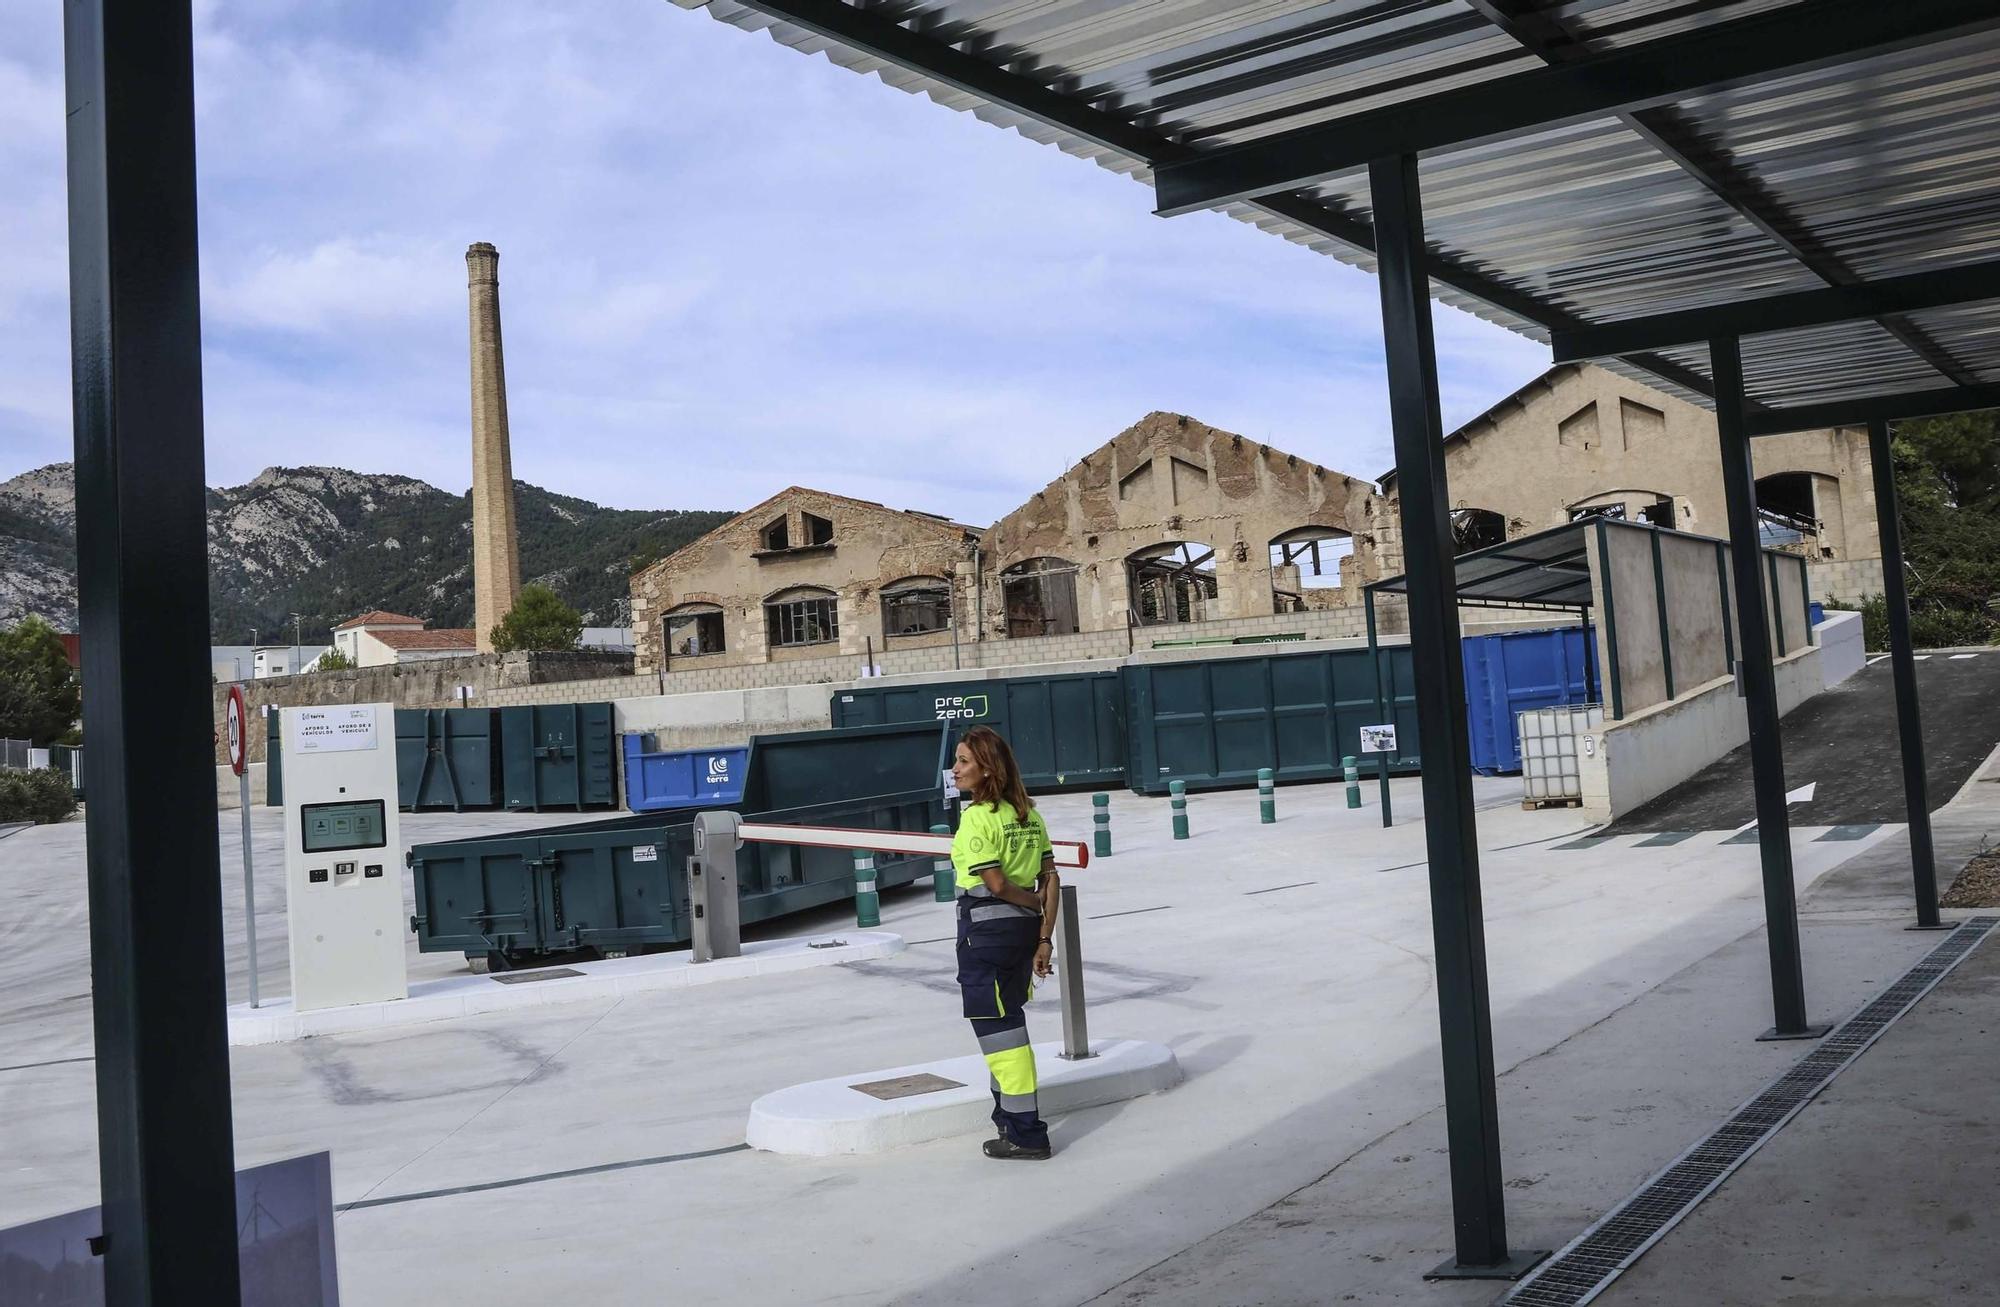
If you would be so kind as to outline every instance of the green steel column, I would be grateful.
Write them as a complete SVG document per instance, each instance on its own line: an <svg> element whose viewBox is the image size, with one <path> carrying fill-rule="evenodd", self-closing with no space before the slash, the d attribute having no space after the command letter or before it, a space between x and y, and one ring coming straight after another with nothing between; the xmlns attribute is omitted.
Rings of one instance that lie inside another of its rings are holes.
<svg viewBox="0 0 2000 1307"><path fill-rule="evenodd" d="M881 925L874 854L866 850L852 850L855 886L856 924L862 927L872 927Z"/></svg>
<svg viewBox="0 0 2000 1307"><path fill-rule="evenodd" d="M1258 786L1261 824L1273 824L1276 820L1275 810L1274 775L1271 768L1260 768L1258 772Z"/></svg>
<svg viewBox="0 0 2000 1307"><path fill-rule="evenodd" d="M942 903L952 902L956 896L955 879L953 863L949 856L934 857L933 868L933 888L935 901ZM938 824L930 827L931 834L952 835L951 826Z"/></svg>
<svg viewBox="0 0 2000 1307"><path fill-rule="evenodd" d="M1112 856L1109 808L1109 795L1104 792L1092 795L1093 815L1093 855L1100 858Z"/></svg>
<svg viewBox="0 0 2000 1307"><path fill-rule="evenodd" d="M1357 757L1350 755L1343 757L1342 762L1346 791L1346 806L1350 809L1359 809L1362 805L1359 786Z"/></svg>
<svg viewBox="0 0 2000 1307"><path fill-rule="evenodd" d="M1170 781L1169 786L1173 839L1184 840L1189 838L1189 828L1186 810L1185 782L1177 779Z"/></svg>

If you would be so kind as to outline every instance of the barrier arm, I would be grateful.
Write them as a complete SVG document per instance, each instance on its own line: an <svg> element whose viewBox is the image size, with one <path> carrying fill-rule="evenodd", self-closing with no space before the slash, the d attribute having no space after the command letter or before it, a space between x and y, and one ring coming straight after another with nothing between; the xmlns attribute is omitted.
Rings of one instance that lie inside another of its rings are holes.
<svg viewBox="0 0 2000 1307"><path fill-rule="evenodd" d="M953 837L945 835L888 830L743 822L736 828L736 837L744 843L762 843L927 855L949 857ZM1051 840L1057 868L1083 869L1089 866L1089 848L1083 841Z"/></svg>

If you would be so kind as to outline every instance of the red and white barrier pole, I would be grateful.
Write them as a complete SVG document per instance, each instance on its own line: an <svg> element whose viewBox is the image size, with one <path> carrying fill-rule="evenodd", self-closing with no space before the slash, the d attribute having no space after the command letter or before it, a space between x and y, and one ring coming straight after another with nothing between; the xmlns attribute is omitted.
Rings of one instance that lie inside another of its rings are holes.
<svg viewBox="0 0 2000 1307"><path fill-rule="evenodd" d="M949 835L874 829L805 826L746 822L736 827L736 837L743 842L764 843L929 855L949 857L952 841ZM1084 869L1089 865L1089 849L1082 841L1051 840L1055 861L1059 868Z"/></svg>

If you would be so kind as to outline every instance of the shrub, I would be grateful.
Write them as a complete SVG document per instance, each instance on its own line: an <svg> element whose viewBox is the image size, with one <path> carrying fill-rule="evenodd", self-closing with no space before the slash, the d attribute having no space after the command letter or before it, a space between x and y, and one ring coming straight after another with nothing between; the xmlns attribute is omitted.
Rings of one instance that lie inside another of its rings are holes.
<svg viewBox="0 0 2000 1307"><path fill-rule="evenodd" d="M68 770L50 767L27 770L0 770L0 821L49 823L63 821L73 814L77 806Z"/></svg>
<svg viewBox="0 0 2000 1307"><path fill-rule="evenodd" d="M1996 636L1995 623L1979 612L1927 604L1915 604L1911 613L1911 641L1914 648L1944 648L1992 643ZM1886 652L1890 649L1886 597L1877 595L1868 597L1858 606L1828 600L1823 606L1830 610L1861 611L1864 626L1864 647L1871 652Z"/></svg>

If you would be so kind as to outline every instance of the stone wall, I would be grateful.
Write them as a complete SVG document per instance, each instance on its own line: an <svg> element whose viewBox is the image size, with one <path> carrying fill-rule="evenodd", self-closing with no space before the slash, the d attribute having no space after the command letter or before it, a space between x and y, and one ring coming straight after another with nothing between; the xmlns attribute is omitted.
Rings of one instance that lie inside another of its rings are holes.
<svg viewBox="0 0 2000 1307"><path fill-rule="evenodd" d="M1717 430L1712 412L1591 364L1560 364L1450 435L1444 445L1450 508L1493 511L1505 519L1509 539L1565 524L1573 507L1623 503L1630 519L1662 497L1673 502L1673 528L1714 537L1727 535ZM1814 506L1823 530L1811 543L1813 554L1844 561L1878 559L1880 552L1866 432L1852 427L1760 437L1753 444L1755 476L1801 471L1814 475ZM1378 546L1384 575L1402 571L1400 539L1385 531ZM1397 494L1392 474L1383 486L1393 504Z"/></svg>
<svg viewBox="0 0 2000 1307"><path fill-rule="evenodd" d="M639 673L658 671L670 617L702 610L720 613L724 648L714 653L666 655L670 677L681 665L691 674L780 663L796 666L862 656L871 641L877 649L892 643L901 651L917 653L950 647L951 631L891 637L885 629L883 587L924 577L949 586L962 640L973 638L973 576L967 561L973 533L944 519L794 486L747 511L632 577L633 627ZM767 625L766 601L793 591L825 591L834 596L837 639L825 644L781 647ZM809 519L830 524L831 540L814 544ZM725 677L708 677L702 688L738 688ZM766 534L774 527L784 532L784 548L774 548Z"/></svg>
<svg viewBox="0 0 2000 1307"><path fill-rule="evenodd" d="M458 686L472 687L472 706L501 706L506 703L586 701L607 696L583 688L615 685L630 694L632 655L595 652L518 652L259 679L241 683L252 718L249 740L251 760L261 762L265 756L261 708L356 703L386 703L399 707L444 707L458 704ZM216 762L226 763L227 753L222 731L229 685L215 685L212 694ZM525 692L548 691L538 697Z"/></svg>
<svg viewBox="0 0 2000 1307"><path fill-rule="evenodd" d="M1131 590L1127 559L1154 546L1184 542L1213 553L1210 576L1216 592L1203 606L1211 618L1254 618L1270 613L1273 605L1272 541L1304 530L1353 539L1353 554L1341 562L1339 602L1357 604L1361 585L1380 578L1375 537L1387 509L1373 485L1178 414L1154 412L1087 456L991 528L981 540L984 574L982 623L988 635L1005 635L1010 617L1004 575L1008 568L1035 559L1058 559L1075 566L1075 611L1080 631L1122 633L1138 603Z"/></svg>
<svg viewBox="0 0 2000 1307"><path fill-rule="evenodd" d="M1878 557L1833 561L1808 561L1809 599L1824 602L1830 599L1836 602L1857 605L1867 599L1884 594L1885 585L1883 560Z"/></svg>

